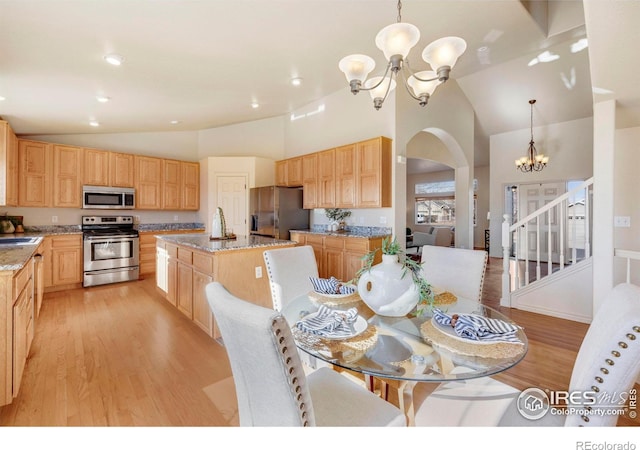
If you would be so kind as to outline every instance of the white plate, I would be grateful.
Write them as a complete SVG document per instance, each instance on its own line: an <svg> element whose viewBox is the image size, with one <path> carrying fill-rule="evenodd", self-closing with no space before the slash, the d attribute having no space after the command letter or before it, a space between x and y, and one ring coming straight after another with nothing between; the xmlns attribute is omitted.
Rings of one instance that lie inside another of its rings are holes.
<svg viewBox="0 0 640 450"><path fill-rule="evenodd" d="M331 336L309 333L308 334L330 340L342 340L352 338L361 334L367 329L368 323L366 319L362 316L358 315L354 323L352 324L355 331L348 335L335 336ZM309 319L314 317L319 313L315 312L306 316L301 320Z"/></svg>
<svg viewBox="0 0 640 450"><path fill-rule="evenodd" d="M493 345L503 341L489 341L475 340L458 336L453 327L447 325L443 325L439 323L432 316L431 322L434 327L438 330L442 332L452 338L465 343L481 345Z"/></svg>

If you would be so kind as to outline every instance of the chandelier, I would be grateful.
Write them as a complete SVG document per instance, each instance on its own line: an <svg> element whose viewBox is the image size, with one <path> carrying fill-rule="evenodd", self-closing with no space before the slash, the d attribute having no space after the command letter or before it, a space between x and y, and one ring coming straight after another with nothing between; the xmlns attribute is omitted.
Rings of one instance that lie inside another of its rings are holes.
<svg viewBox="0 0 640 450"><path fill-rule="evenodd" d="M408 93L424 107L439 84L448 80L450 72L459 57L466 49L466 42L458 37L444 37L433 42L424 49L421 57L435 70L413 73L409 65L408 54L412 47L416 45L420 38L420 33L417 27L411 24L401 22L402 1L398 0L397 7L398 12L397 23L386 26L377 35L375 41L377 46L384 54L388 62L384 75L367 79L368 74L376 67L373 59L367 55L357 54L347 56L339 62L339 68L345 75L350 85L351 91L354 95L363 90L369 92L374 102L375 109L379 110L390 92L395 89L398 72L402 72L403 81Z"/></svg>
<svg viewBox="0 0 640 450"><path fill-rule="evenodd" d="M516 168L524 172L542 171L549 161L549 157L542 154L538 154L534 144L533 133L533 106L537 101L533 99L528 101L531 106L531 141L530 139L527 155L515 160Z"/></svg>

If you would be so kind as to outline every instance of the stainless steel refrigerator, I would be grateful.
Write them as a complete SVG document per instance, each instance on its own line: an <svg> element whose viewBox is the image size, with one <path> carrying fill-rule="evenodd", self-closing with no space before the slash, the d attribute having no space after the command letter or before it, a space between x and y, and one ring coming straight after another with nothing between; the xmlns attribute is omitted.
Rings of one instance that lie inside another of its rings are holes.
<svg viewBox="0 0 640 450"><path fill-rule="evenodd" d="M287 240L291 239L289 230L304 230L309 229L310 217L310 211L303 209L303 192L301 188L290 188L271 186L250 189L250 205L251 223L250 234L270 237Z"/></svg>

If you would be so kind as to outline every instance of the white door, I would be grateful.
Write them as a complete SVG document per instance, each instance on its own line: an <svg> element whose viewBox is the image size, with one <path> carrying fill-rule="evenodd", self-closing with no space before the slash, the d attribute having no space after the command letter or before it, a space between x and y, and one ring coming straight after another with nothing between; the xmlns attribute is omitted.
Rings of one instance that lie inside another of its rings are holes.
<svg viewBox="0 0 640 450"><path fill-rule="evenodd" d="M546 183L540 184L522 185L518 186L520 219L525 217L553 200L565 192L565 183ZM559 263L560 251L560 225L561 215L558 206L541 216L539 222L539 229L540 261L548 262L549 238L551 241L551 262ZM537 234L536 219L529 221L527 238L521 229L520 238L520 256L523 260L527 251L529 261L537 261Z"/></svg>
<svg viewBox="0 0 640 450"><path fill-rule="evenodd" d="M248 232L247 225L247 176L219 176L217 179L217 205L222 208L224 214L227 230L239 236L246 236Z"/></svg>

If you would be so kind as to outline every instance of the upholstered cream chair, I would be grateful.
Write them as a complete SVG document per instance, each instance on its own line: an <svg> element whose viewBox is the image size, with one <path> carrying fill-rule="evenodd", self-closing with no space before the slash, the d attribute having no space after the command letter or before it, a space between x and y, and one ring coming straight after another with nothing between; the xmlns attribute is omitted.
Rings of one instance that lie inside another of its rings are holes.
<svg viewBox="0 0 640 450"><path fill-rule="evenodd" d="M237 396L240 426L406 426L406 419L401 410L328 368L320 368L308 376L304 372L289 325L280 312L250 303L233 296L218 282L207 284L206 291L208 302L217 322L230 362Z"/></svg>
<svg viewBox="0 0 640 450"><path fill-rule="evenodd" d="M483 250L475 250L435 246L424 246L421 258L424 276L429 283L436 288L450 292L459 297L480 302L481 298L487 259L487 253Z"/></svg>
<svg viewBox="0 0 640 450"><path fill-rule="evenodd" d="M640 374L640 287L625 283L617 286L613 289L597 311L581 345L574 365L568 391L614 397L613 405L618 405L619 396L628 394ZM565 416L548 413L536 420L528 419L518 411L519 391L501 382L489 378L462 382L444 383L429 395L416 412L417 425L451 426L616 426L618 415L574 414ZM597 405L574 405L578 411L589 408L594 411ZM541 389L545 386L531 386ZM604 401L606 407L611 404Z"/></svg>
<svg viewBox="0 0 640 450"><path fill-rule="evenodd" d="M319 277L317 264L312 246L297 246L278 249L266 250L263 255L270 284L273 308L279 311L290 301L307 293L312 290L312 286L309 277Z"/></svg>

